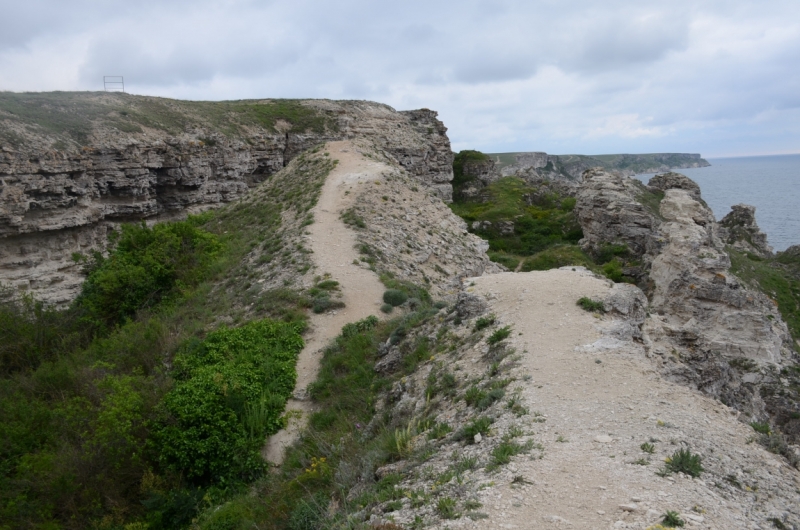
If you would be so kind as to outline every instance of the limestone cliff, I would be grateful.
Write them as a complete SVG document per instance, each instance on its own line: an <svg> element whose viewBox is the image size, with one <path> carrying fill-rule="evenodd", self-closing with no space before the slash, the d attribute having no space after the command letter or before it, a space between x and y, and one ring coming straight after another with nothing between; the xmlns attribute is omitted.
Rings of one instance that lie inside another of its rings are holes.
<svg viewBox="0 0 800 530"><path fill-rule="evenodd" d="M307 148L334 139L363 138L401 166L433 192L448 201L452 195L452 154L444 125L436 118L437 113L427 109L399 112L383 104L360 101L298 100L270 100L227 102L188 102L122 94L92 93L2 94L0 101L0 282L35 293L38 298L61 305L74 297L82 280L71 254L104 248L108 233L118 222L142 220L158 221L201 211L241 198L251 187L266 179Z"/></svg>
<svg viewBox="0 0 800 530"><path fill-rule="evenodd" d="M702 198L697 184L681 174L670 173L654 176L647 186L619 174L596 169L585 173L577 195L576 213L584 231L583 248L596 256L610 248L624 248L624 261L637 265L624 269L648 293L650 314L645 323L643 339L651 355L660 360L662 371L668 376L704 391L756 417L781 414L778 406L762 398L775 392L770 386L778 382L777 372L796 362L788 327L781 317L775 302L757 289L750 288L731 272L731 261L725 245L736 245L743 230L749 242L756 241L759 251L768 247L752 216L752 207L736 206L723 224L738 227L739 233L719 224ZM756 250L750 242L747 247Z"/></svg>
<svg viewBox="0 0 800 530"><path fill-rule="evenodd" d="M499 171L503 176L516 175L522 176L526 175L536 178L563 179L579 181L584 171L597 167L610 171L616 171L626 176L632 176L636 174L653 173L674 169L704 167L711 165L698 154L678 153L630 154L596 155L592 156L582 155L550 155L544 152L521 152L489 155L497 162Z"/></svg>

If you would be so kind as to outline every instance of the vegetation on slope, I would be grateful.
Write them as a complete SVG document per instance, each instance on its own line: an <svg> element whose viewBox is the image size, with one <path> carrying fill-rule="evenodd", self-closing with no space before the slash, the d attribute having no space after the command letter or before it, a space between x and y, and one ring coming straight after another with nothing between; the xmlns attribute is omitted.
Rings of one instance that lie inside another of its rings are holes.
<svg viewBox="0 0 800 530"><path fill-rule="evenodd" d="M247 100L214 102L173 100L147 96L136 96L123 93L71 92L20 93L0 92L0 143L21 146L24 140L19 131L23 129L43 132L59 138L63 147L71 144L86 145L93 131L100 126L128 133L142 133L144 128L164 131L170 134L180 134L189 128L200 127L210 128L232 137L243 136L247 127L258 126L275 133L279 120L286 123L296 132L312 131L319 133L336 128L336 120L317 109L303 105L300 100Z"/></svg>
<svg viewBox="0 0 800 530"><path fill-rule="evenodd" d="M575 200L547 182L533 185L518 177L503 177L488 185L477 198L465 198L459 193L453 194L456 198L450 207L453 211L467 222L472 232L487 240L490 246L488 254L492 260L514 271L519 267L521 271L542 270L571 265L584 266L605 274L616 281L623 280L621 264L617 258L620 249L612 249L594 259L583 252L576 243L584 236L573 211ZM486 160L488 156L476 151L463 151L455 156L454 174L463 176L454 181L454 187L462 186L470 181L464 176L463 165L471 160Z"/></svg>
<svg viewBox="0 0 800 530"><path fill-rule="evenodd" d="M295 383L295 359L301 345L306 312L313 305L308 293L284 284L284 275L308 271L307 250L298 242L325 176L335 164L321 154L304 154L245 200L199 218L149 227L135 225L124 228L110 256L89 260L84 292L68 310L57 312L29 299L4 298L0 311L0 528L186 528L202 510L236 495L265 472L259 453L264 437L281 426L284 404ZM254 281L256 275L267 280L263 285Z"/></svg>
<svg viewBox="0 0 800 530"><path fill-rule="evenodd" d="M800 256L790 253L779 253L777 256L765 259L750 253L745 253L729 246L728 251L731 258L732 272L749 286L760 290L772 298L796 341L800 340Z"/></svg>

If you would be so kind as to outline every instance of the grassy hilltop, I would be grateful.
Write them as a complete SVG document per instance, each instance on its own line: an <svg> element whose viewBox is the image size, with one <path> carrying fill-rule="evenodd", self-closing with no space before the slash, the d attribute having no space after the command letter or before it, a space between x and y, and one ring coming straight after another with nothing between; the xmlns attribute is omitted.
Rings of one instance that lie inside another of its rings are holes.
<svg viewBox="0 0 800 530"><path fill-rule="evenodd" d="M291 129L296 132L310 131L319 133L335 129L336 120L319 110L302 104L300 100L278 99L209 102L205 101L185 101L120 93L96 92L59 92L25 93L0 92L0 142L17 147L23 146L29 134L45 135L54 139L62 147L87 145L94 131L106 130L137 134L148 131L157 131L175 135L194 127L208 128L230 137L244 137L246 129L256 127L272 133Z"/></svg>

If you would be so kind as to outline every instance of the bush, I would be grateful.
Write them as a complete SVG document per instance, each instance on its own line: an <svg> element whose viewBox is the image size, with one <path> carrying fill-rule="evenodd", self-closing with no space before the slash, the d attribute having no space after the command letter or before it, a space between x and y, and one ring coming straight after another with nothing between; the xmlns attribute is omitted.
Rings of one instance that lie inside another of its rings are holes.
<svg viewBox="0 0 800 530"><path fill-rule="evenodd" d="M682 527L685 525L685 521L682 520L677 512L668 510L663 517L662 524L666 527L671 528L678 527Z"/></svg>
<svg viewBox="0 0 800 530"><path fill-rule="evenodd" d="M701 464L701 456L693 454L687 449L680 449L667 459L665 468L668 473L675 473L680 472L693 477L699 477L704 470Z"/></svg>
<svg viewBox="0 0 800 530"><path fill-rule="evenodd" d="M614 260L607 263L602 266L602 271L604 275L613 281L618 283L623 281L623 274L621 262Z"/></svg>
<svg viewBox="0 0 800 530"><path fill-rule="evenodd" d="M380 309L383 313L388 314L390 314L393 310L394 306L390 304L386 303L382 304L382 305Z"/></svg>
<svg viewBox="0 0 800 530"><path fill-rule="evenodd" d="M605 312L604 303L601 301L596 301L591 299L587 297L582 297L577 301L577 305L583 309L590 312L598 312L603 313Z"/></svg>
<svg viewBox="0 0 800 530"><path fill-rule="evenodd" d="M330 310L341 308L345 306L345 304L339 300L333 300L330 296L326 295L321 295L314 298L312 308L314 313L318 314L323 313Z"/></svg>
<svg viewBox="0 0 800 530"><path fill-rule="evenodd" d="M383 299L384 302L394 307L400 306L407 301L408 296L405 292L395 289L389 289L384 292Z"/></svg>
<svg viewBox="0 0 800 530"><path fill-rule="evenodd" d="M510 326L506 326L497 330L487 339L487 343L490 345L496 344L509 337L511 332Z"/></svg>
<svg viewBox="0 0 800 530"><path fill-rule="evenodd" d="M99 329L105 329L134 316L139 309L153 306L163 299L188 286L193 286L203 279L214 259L222 248L216 236L200 229L195 225L200 221L194 217L186 221L157 224L151 228L144 225L123 225L119 233L115 232L116 245L107 258L96 252L87 265L88 275L82 291L74 304L84 312L84 319L92 326Z"/></svg>
<svg viewBox="0 0 800 530"><path fill-rule="evenodd" d="M458 433L456 437L459 440L463 440L470 444L474 443L474 436L477 434L486 435L489 431L490 427L493 422L491 418L484 416L475 419L461 429Z"/></svg>
<svg viewBox="0 0 800 530"><path fill-rule="evenodd" d="M304 342L299 334L300 325L263 320L249 323L239 328L223 328L209 334L204 343L192 345L175 360L176 385L167 395L160 407L160 418L153 426L151 445L163 466L199 483L208 483L258 470L263 466L258 452L265 436L282 428L281 416L286 400L293 390L296 377L295 362Z"/></svg>
<svg viewBox="0 0 800 530"><path fill-rule="evenodd" d="M495 315L489 315L487 316L478 318L475 323L473 330L477 332L490 326L495 323L496 319Z"/></svg>

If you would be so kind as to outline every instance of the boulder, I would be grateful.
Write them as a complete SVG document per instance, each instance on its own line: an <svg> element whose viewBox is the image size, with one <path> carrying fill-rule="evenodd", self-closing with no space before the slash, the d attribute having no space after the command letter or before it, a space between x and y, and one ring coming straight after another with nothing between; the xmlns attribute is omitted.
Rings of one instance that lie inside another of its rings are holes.
<svg viewBox="0 0 800 530"><path fill-rule="evenodd" d="M484 314L488 309L488 304L483 297L462 291L458 295L456 306L456 310L458 317L464 320L470 319Z"/></svg>

